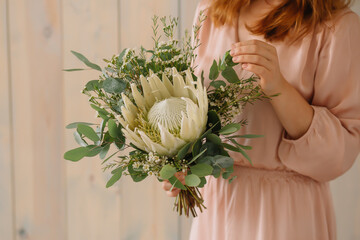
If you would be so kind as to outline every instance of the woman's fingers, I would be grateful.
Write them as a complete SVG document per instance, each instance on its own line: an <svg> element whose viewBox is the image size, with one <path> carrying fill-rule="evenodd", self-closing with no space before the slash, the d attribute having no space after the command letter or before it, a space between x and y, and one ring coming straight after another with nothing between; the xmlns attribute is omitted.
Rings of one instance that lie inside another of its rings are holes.
<svg viewBox="0 0 360 240"><path fill-rule="evenodd" d="M275 48L267 43L256 40L250 40L252 41L241 42L233 44L230 54L233 57L235 57L243 55L258 55L268 60L269 61L273 61L277 57Z"/></svg>
<svg viewBox="0 0 360 240"><path fill-rule="evenodd" d="M172 185L168 180L164 180L162 183L162 187L166 192L167 196L171 197L175 197L179 194L180 190L180 189L174 187L173 189L172 186Z"/></svg>
<svg viewBox="0 0 360 240"><path fill-rule="evenodd" d="M185 184L185 179L186 173L181 172L177 172L176 171L175 176L184 186Z"/></svg>
<svg viewBox="0 0 360 240"><path fill-rule="evenodd" d="M244 47L255 46L250 48L251 49L256 50L254 51L261 49L265 49L272 54L276 54L276 48L273 46L263 41L257 40L249 40L247 41L234 43L232 46L232 49Z"/></svg>
<svg viewBox="0 0 360 240"><path fill-rule="evenodd" d="M181 189L175 188L171 191L168 191L166 192L167 196L171 197L175 197L180 193Z"/></svg>
<svg viewBox="0 0 360 240"><path fill-rule="evenodd" d="M162 183L162 187L165 191L169 191L171 189L172 185L168 180L164 180Z"/></svg>
<svg viewBox="0 0 360 240"><path fill-rule="evenodd" d="M248 71L249 71L259 76L261 79L266 78L266 76L269 71L269 70L262 66L254 64L248 63L244 64L241 66Z"/></svg>
<svg viewBox="0 0 360 240"><path fill-rule="evenodd" d="M172 197L176 197L180 192L182 190L172 186L172 185L168 180L164 180L162 183L162 187L166 192L167 196ZM176 174L175 172L175 176L184 186L185 184L185 179L186 173L181 172L177 172Z"/></svg>
<svg viewBox="0 0 360 240"><path fill-rule="evenodd" d="M233 61L237 63L247 63L254 64L262 66L267 69L270 70L272 67L272 63L267 59L262 56L258 55L238 55L233 58Z"/></svg>

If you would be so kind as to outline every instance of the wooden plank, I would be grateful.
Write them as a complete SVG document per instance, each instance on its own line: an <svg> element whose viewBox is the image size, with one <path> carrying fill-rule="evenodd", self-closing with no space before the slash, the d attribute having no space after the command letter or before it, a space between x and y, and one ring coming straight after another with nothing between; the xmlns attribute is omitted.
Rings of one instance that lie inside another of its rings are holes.
<svg viewBox="0 0 360 240"><path fill-rule="evenodd" d="M108 189L104 188L110 175L102 172L100 159L96 158L82 159L79 163L66 162L67 176L67 200L68 232L69 240L77 240L120 239L120 197L119 190L115 187ZM63 0L63 42L64 68L84 67L84 65L71 54L69 50L74 50L83 54L92 61L104 66L102 59L110 57L118 52L117 15L118 4L117 0ZM84 71L80 72L64 73L65 115L63 126L71 122L79 121L96 122L95 113L90 107L85 95L79 94L87 81L98 78L99 72L95 71ZM67 130L65 136L65 148L68 150L77 146L73 138L72 131Z"/></svg>
<svg viewBox="0 0 360 240"><path fill-rule="evenodd" d="M181 16L180 17L181 37L187 28L188 32L189 30L189 33L192 33L192 26L194 18L196 8L200 0L180 0L180 12Z"/></svg>
<svg viewBox="0 0 360 240"><path fill-rule="evenodd" d="M10 240L14 238L14 227L13 220L14 222L13 209L13 200L12 163L13 159L11 154L12 144L11 131L12 127L11 122L11 110L10 95L11 89L10 84L9 67L8 60L9 62L8 49L9 45L7 39L8 35L7 2L6 0L0 0L0 79L0 84L1 86L0 91L0 168L0 231L2 238Z"/></svg>
<svg viewBox="0 0 360 240"><path fill-rule="evenodd" d="M9 5L11 53L12 96L14 137L14 152L16 211L16 223L17 239L66 239L64 184L64 164L62 160L62 116L61 41L60 10L60 0L54 1L37 0L33 1L14 0L8 1Z"/></svg>
<svg viewBox="0 0 360 240"><path fill-rule="evenodd" d="M360 192L358 183L360 182L360 156L359 156L353 167L345 174L331 183L331 187L334 203L335 210L337 221L337 229L338 239L360 239L360 232L359 228L360 224Z"/></svg>
<svg viewBox="0 0 360 240"><path fill-rule="evenodd" d="M121 193L123 197L121 212L121 225L122 239L157 240L168 239L179 239L178 220L177 214L172 211L173 201L175 200L167 197L158 182L155 178L150 178L141 183L134 183L128 178L121 179ZM151 19L154 14L160 16L178 16L178 0L172 0L165 1L161 0L120 0L120 44L121 48L130 47L138 47L142 45L146 48L152 48L153 44L151 37L152 35L152 21Z"/></svg>

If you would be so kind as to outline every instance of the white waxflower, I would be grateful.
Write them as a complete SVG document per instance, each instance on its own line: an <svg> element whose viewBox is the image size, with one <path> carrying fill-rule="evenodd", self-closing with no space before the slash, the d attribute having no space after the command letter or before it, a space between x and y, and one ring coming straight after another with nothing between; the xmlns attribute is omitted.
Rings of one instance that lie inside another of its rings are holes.
<svg viewBox="0 0 360 240"><path fill-rule="evenodd" d="M152 73L147 79L142 76L140 77L143 93L140 93L135 84L131 84L132 95L136 104L131 102L129 98L122 93L122 97L125 106L121 107L122 116L118 115L117 118L123 127L123 132L126 138L137 147L145 151L155 153L160 156L172 156L176 154L178 150L187 143L196 140L206 129L208 102L206 88L202 86L201 81L194 82L192 78L191 72L187 69L185 80L173 67L173 84L163 73L162 80Z"/></svg>

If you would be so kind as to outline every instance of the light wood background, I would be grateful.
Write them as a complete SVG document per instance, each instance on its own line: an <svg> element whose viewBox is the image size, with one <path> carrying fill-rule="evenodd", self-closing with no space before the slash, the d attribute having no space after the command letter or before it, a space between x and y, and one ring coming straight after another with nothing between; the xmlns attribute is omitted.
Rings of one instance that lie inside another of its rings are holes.
<svg viewBox="0 0 360 240"><path fill-rule="evenodd" d="M0 240L7 240L116 240L180 240L187 239L191 220L177 217L171 209L173 199L167 198L156 181L150 180L135 185L128 179L123 179L114 187L106 190L105 185L109 175L102 172L99 160L94 158L84 160L75 164L62 159L64 151L76 146L71 131L65 131L64 126L69 122L95 120L95 115L88 105L86 97L79 92L86 81L96 77L97 73L93 71L69 73L61 72L65 68L82 67L81 63L70 54L71 49L82 53L92 61L100 63L104 57L110 57L125 47L137 46L142 44L146 47L151 46L151 18L152 14L163 15L171 15L181 17L179 34L186 28L190 28L198 0L4 0L0 0ZM338 221L339 240L360 239L360 165L358 160L354 167L345 175L332 183L334 199ZM354 7L360 14L360 3L356 0Z"/></svg>

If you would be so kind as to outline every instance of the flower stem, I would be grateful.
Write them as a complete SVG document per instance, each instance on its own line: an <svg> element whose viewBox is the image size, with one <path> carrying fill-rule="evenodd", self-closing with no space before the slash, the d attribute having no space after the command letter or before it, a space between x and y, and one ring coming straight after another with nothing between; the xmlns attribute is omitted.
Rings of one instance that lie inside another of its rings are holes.
<svg viewBox="0 0 360 240"><path fill-rule="evenodd" d="M186 186L187 190L181 190L178 196L176 197L174 206L174 210L176 210L181 216L184 211L185 217L189 217L191 211L192 216L195 217L197 216L196 207L199 208L200 212L202 212L206 208L203 203L204 201L198 188L196 187L190 187Z"/></svg>

